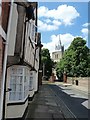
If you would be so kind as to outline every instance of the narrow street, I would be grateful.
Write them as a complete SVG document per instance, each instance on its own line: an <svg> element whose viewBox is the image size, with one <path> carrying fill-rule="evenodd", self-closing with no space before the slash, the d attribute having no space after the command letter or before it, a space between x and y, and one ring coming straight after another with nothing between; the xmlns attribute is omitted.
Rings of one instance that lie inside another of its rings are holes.
<svg viewBox="0 0 90 120"><path fill-rule="evenodd" d="M88 119L88 114L89 116L88 112L90 112L90 108L89 110L88 106L89 108L88 103L85 102L88 101L88 95L84 93L83 92L73 88L72 86L66 86L68 87L62 86L50 85L50 88L54 91L56 95L59 99L60 103L59 101L59 105L61 106L61 109L66 117L67 118L71 118L71 116L73 116L77 119L82 119L82 118L86 120ZM70 115L68 114L70 111Z"/></svg>
<svg viewBox="0 0 90 120"><path fill-rule="evenodd" d="M63 86L63 89L61 85L61 87L54 84L48 84L46 81L40 88L39 92L36 94L34 99L32 100L34 101L29 102L28 111L27 116L26 114L26 118L25 120L29 119L30 118L36 119L39 118L48 118L50 120L50 119L54 119L58 118L59 119L63 118L64 119L68 119L72 118L76 120L82 119L83 118L84 120L88 120L88 108L81 104L88 99L88 96L79 91L80 92L75 92L78 91L73 89L69 86L64 88ZM68 91L68 93L64 92L67 91ZM76 95L77 93L77 97Z"/></svg>
<svg viewBox="0 0 90 120"><path fill-rule="evenodd" d="M0 120L34 120L38 119L54 120L68 120L72 119L77 120L88 120L90 116L89 117L90 108L89 104L90 92L88 89L89 88L90 74L90 46L88 46L88 27L90 26L90 22L88 20L88 15L90 3L86 2L70 2L67 0L66 2L54 1L47 1L19 0L0 0ZM82 11L82 6L84 6L84 11Z"/></svg>
<svg viewBox="0 0 90 120"><path fill-rule="evenodd" d="M55 95L54 93L50 87L46 82L44 85L43 83L42 87L41 85L39 91L34 97L33 101L30 101L29 103L28 110L25 120L34 119L40 119L38 120L43 119L41 120L45 119L50 120L54 120L59 119L57 120L61 119L60 120L62 119L65 120L64 116L61 110L60 105L59 107L57 101L56 97L56 93Z"/></svg>

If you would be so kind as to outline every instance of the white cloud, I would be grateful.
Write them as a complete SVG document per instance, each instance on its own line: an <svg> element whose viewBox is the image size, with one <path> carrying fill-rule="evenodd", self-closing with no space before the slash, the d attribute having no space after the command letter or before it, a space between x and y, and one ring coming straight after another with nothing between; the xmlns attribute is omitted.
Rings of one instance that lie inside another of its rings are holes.
<svg viewBox="0 0 90 120"><path fill-rule="evenodd" d="M59 6L57 10L58 14L58 19L60 19L65 23L63 24L68 25L72 24L72 21L79 16L79 14L73 6L72 6L63 5Z"/></svg>
<svg viewBox="0 0 90 120"><path fill-rule="evenodd" d="M72 24L74 19L80 16L79 15L79 14L75 8L76 7L70 6L69 6L65 4L66 5L61 5L57 7L59 8L50 10L46 7L44 6L42 6L38 8L38 14L39 18L43 17L47 18L51 18L55 20L60 20L60 22L61 22L65 25L71 25Z"/></svg>
<svg viewBox="0 0 90 120"><path fill-rule="evenodd" d="M48 31L57 30L59 26L58 26L54 24L50 25L52 24L48 24L40 20L38 20L38 26L39 30L44 31Z"/></svg>
<svg viewBox="0 0 90 120"><path fill-rule="evenodd" d="M90 35L90 30L88 28L84 28L81 30L82 34L87 41L88 39L88 35Z"/></svg>
<svg viewBox="0 0 90 120"><path fill-rule="evenodd" d="M61 39L62 43L65 47L66 50L68 48L70 44L73 40L75 36L74 36L69 33L65 33L67 34L61 34Z"/></svg>
<svg viewBox="0 0 90 120"><path fill-rule="evenodd" d="M90 26L90 23L86 23L82 25L83 27L81 31L82 33L82 35L86 41L88 41L88 35L90 35L90 30L88 26ZM88 44L89 43L87 43L87 44Z"/></svg>
<svg viewBox="0 0 90 120"><path fill-rule="evenodd" d="M48 19L43 20L47 23L51 23L52 21L49 19Z"/></svg>
<svg viewBox="0 0 90 120"><path fill-rule="evenodd" d="M39 30L44 31L50 31L59 29L59 27L61 24L62 23L58 20L54 20L52 21L49 19L43 19L45 20L40 21L42 20L38 20L38 26Z"/></svg>
<svg viewBox="0 0 90 120"><path fill-rule="evenodd" d="M88 36L88 29L86 28L84 28L80 31L82 32L84 36Z"/></svg>
<svg viewBox="0 0 90 120"><path fill-rule="evenodd" d="M52 23L57 26L61 25L61 22L57 20L53 20L53 22Z"/></svg>
<svg viewBox="0 0 90 120"><path fill-rule="evenodd" d="M90 24L90 23L86 23L81 26L85 27L88 27Z"/></svg>
<svg viewBox="0 0 90 120"><path fill-rule="evenodd" d="M60 34L60 37L62 45L64 45L64 48L67 49L68 48L70 44L73 40L75 36L74 36L69 33L65 33L67 34ZM51 54L54 50L55 52L55 45L58 44L59 40L59 35L55 36L57 35L52 35L51 38L51 42L45 43L41 43L45 46L42 47L47 48L51 51L50 52Z"/></svg>
<svg viewBox="0 0 90 120"><path fill-rule="evenodd" d="M38 8L38 16L39 18L45 16L45 15L48 11L48 8L44 6L42 6Z"/></svg>
<svg viewBox="0 0 90 120"><path fill-rule="evenodd" d="M90 30L87 29L89 28L83 28L81 31L83 35L83 37L86 41L86 45L88 46L88 42L89 38L88 40L89 37L88 37L90 34Z"/></svg>

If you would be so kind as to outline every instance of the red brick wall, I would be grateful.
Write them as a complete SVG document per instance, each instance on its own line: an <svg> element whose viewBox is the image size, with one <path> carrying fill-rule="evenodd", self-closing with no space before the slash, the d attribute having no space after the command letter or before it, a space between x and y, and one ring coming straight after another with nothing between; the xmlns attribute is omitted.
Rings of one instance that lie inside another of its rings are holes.
<svg viewBox="0 0 90 120"><path fill-rule="evenodd" d="M8 0L6 1L8 2L2 2L2 8L1 19L1 23L3 28L6 33L7 33L7 28L9 16L10 6L10 2L9 4ZM6 0L1 0L4 1Z"/></svg>
<svg viewBox="0 0 90 120"><path fill-rule="evenodd" d="M89 83L90 77L68 77L67 80L68 83L72 84L72 82L75 86L76 84L76 80L78 80L78 86L85 87L87 88ZM73 82L74 79L74 84Z"/></svg>
<svg viewBox="0 0 90 120"><path fill-rule="evenodd" d="M7 1L6 3L5 0L2 0L2 10L0 18L0 24L5 32L7 33L7 29L9 16L10 6L8 0ZM3 42L4 40L1 36L3 35L0 35L0 81L1 81L2 77L3 61L4 61L4 46ZM3 3L3 1L4 1L4 2ZM0 83L1 83L1 82L0 82Z"/></svg>

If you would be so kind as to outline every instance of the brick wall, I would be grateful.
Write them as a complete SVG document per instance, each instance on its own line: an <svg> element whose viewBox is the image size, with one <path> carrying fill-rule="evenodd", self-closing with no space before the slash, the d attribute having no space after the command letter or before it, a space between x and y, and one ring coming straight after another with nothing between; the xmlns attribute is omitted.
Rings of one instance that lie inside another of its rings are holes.
<svg viewBox="0 0 90 120"><path fill-rule="evenodd" d="M5 2L5 0L2 0L2 7L1 5L2 9L1 7L2 11L0 17L0 25L3 29L5 33L7 33L7 29L9 16L10 7L9 2ZM2 33L0 33L0 87L1 87L2 73L3 66L4 54L4 46L3 42L5 42L4 38L3 37ZM4 1L4 2L3 3L3 1Z"/></svg>
<svg viewBox="0 0 90 120"><path fill-rule="evenodd" d="M88 86L90 82L88 81L90 81L90 77L68 77L67 79L67 83L73 84L76 85L76 80L78 80L78 86L84 87L88 87Z"/></svg>
<svg viewBox="0 0 90 120"><path fill-rule="evenodd" d="M8 0L6 1L8 2L2 2L2 8L1 19L1 23L3 28L6 33L7 33L7 26L9 17L10 5L8 1ZM1 0L4 1L6 0Z"/></svg>

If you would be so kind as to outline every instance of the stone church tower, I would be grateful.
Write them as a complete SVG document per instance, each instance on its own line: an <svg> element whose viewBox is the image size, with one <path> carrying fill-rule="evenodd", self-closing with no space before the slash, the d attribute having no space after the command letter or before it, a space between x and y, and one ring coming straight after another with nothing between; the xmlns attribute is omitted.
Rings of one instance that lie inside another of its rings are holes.
<svg viewBox="0 0 90 120"><path fill-rule="evenodd" d="M62 45L60 37L60 34L59 36L59 40L57 45L55 45L55 50L56 51L52 52L52 60L56 63L60 61L60 59L62 59L64 52L64 45ZM56 79L58 79L56 73L55 66L53 66L52 70L52 74L53 72L56 77Z"/></svg>
<svg viewBox="0 0 90 120"><path fill-rule="evenodd" d="M55 50L56 51L52 52L52 60L55 62L59 62L60 60L61 59L62 59L64 51L64 45L61 44L60 34L59 36L59 41L57 45L55 45Z"/></svg>

